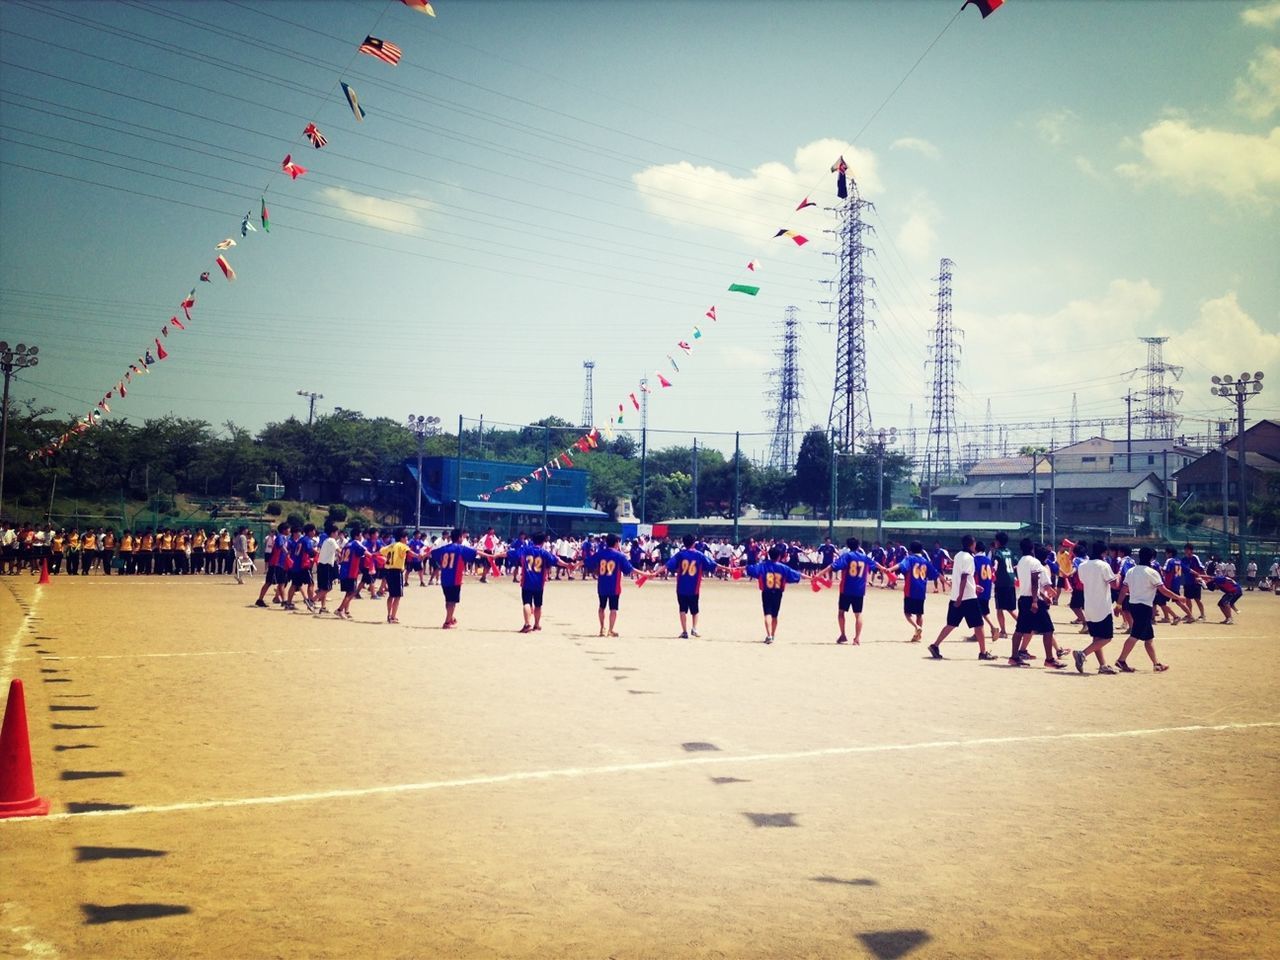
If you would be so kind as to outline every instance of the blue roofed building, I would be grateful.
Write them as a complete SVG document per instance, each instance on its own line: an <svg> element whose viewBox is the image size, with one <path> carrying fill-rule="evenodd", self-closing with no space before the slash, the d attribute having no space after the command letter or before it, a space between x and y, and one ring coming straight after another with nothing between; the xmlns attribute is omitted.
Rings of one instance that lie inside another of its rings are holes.
<svg viewBox="0 0 1280 960"><path fill-rule="evenodd" d="M404 516L414 518L419 487L421 491L423 526L451 527L456 523L473 531L493 526L500 535L508 537L516 532L544 529L558 533L602 530L602 525L611 525L611 516L591 505L588 493L589 472L572 468L551 471L546 478L527 483L518 491L495 489L528 476L541 465L437 456L423 458L421 479L416 458L406 461L409 478Z"/></svg>

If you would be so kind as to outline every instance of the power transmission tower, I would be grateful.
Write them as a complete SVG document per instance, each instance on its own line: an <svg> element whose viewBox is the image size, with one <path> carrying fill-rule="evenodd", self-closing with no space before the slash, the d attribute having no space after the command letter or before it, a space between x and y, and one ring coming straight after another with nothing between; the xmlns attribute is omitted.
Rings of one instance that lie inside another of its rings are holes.
<svg viewBox="0 0 1280 960"><path fill-rule="evenodd" d="M588 360L583 362L585 377L584 398L580 426L591 427L594 423L593 376L595 361Z"/></svg>
<svg viewBox="0 0 1280 960"><path fill-rule="evenodd" d="M1179 380L1183 372L1182 366L1165 363L1163 359L1163 344L1168 341L1169 337L1139 337L1140 341L1147 344L1147 365L1136 370L1132 374L1145 374L1146 388L1136 396L1144 404L1138 415L1138 421L1144 425L1144 435L1146 439L1173 439L1181 420L1174 408L1183 396L1183 392L1166 385L1166 375L1171 375L1173 380Z"/></svg>
<svg viewBox="0 0 1280 960"><path fill-rule="evenodd" d="M839 266L837 307L838 315L835 382L828 426L838 451L851 454L859 437L870 435L872 424L867 382L866 347L867 306L875 301L865 295L865 288L874 282L864 274L864 257L871 249L864 244L864 237L875 229L864 220L864 212L874 209L874 205L861 197L855 180L851 175L848 179L848 197L837 211L839 248L836 254Z"/></svg>
<svg viewBox="0 0 1280 960"><path fill-rule="evenodd" d="M775 402L766 413L774 414L775 424L768 457L769 466L788 471L794 467L796 450L794 440L799 424L801 392L799 370L799 334L798 311L795 306L788 306L785 311L781 347L778 353L780 364L775 377L776 387L767 394Z"/></svg>
<svg viewBox="0 0 1280 960"><path fill-rule="evenodd" d="M1078 404L1077 394L1073 391L1071 407L1071 414L1069 428L1069 443L1074 445L1079 441L1079 427Z"/></svg>
<svg viewBox="0 0 1280 960"><path fill-rule="evenodd" d="M914 470L916 466L916 460L918 452L917 445L917 437L914 419L914 403L910 403L907 423L908 445L908 457L912 463L912 469Z"/></svg>
<svg viewBox="0 0 1280 960"><path fill-rule="evenodd" d="M960 351L959 334L952 322L951 298L952 260L942 258L938 278L937 315L929 361L933 369L929 430L926 439L924 467L922 482L931 489L953 476L955 460L952 442L956 429L955 407L956 377Z"/></svg>

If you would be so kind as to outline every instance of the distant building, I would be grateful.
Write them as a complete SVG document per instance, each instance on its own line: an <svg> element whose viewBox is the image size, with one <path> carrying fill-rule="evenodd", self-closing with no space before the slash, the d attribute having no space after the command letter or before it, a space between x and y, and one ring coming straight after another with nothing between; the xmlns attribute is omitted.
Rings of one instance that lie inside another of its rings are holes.
<svg viewBox="0 0 1280 960"><path fill-rule="evenodd" d="M588 494L588 471L569 468L551 471L546 479L526 483L520 491L494 491L498 487L527 477L540 465L442 457L423 458L421 485L424 526L452 527L461 504L461 523L473 531L493 526L502 534L542 529L544 485L546 497L546 528L557 533L585 528L598 529L610 520L609 515L590 505ZM402 516L411 521L414 517L417 503L418 462L416 457L404 463L411 481L406 484Z"/></svg>
<svg viewBox="0 0 1280 960"><path fill-rule="evenodd" d="M1052 485L1049 477L1026 477L1007 480L980 480L974 483L938 488L933 493L934 514L937 519L980 523L993 521L1002 522L1049 523L1051 502L1056 506L1056 524L1077 527L1114 528L1135 527L1149 517L1156 522L1163 516L1166 488L1154 472L1059 473Z"/></svg>
<svg viewBox="0 0 1280 960"><path fill-rule="evenodd" d="M966 479L970 483L986 480L1007 480L1030 477L1032 472L1033 460L1032 456L1014 456L989 458L977 461L966 472ZM1047 475L1051 469L1046 457L1037 457L1035 467L1036 473Z"/></svg>
<svg viewBox="0 0 1280 960"><path fill-rule="evenodd" d="M1052 454L1054 470L1059 474L1089 472L1153 472L1176 493L1176 487L1172 487L1175 474L1201 456L1202 451L1187 444L1186 438L1170 439L1114 439L1093 437L1088 439L1056 449Z"/></svg>
<svg viewBox="0 0 1280 960"><path fill-rule="evenodd" d="M1280 421L1262 420L1245 430L1244 437L1246 449L1245 464L1246 494L1251 498L1262 496L1267 490L1270 483L1280 481ZM1183 499L1195 495L1199 500L1222 501L1223 464L1224 450L1218 447L1180 469L1175 475L1179 497ZM1238 500L1238 437L1234 437L1225 444L1227 472L1227 498L1231 502Z"/></svg>

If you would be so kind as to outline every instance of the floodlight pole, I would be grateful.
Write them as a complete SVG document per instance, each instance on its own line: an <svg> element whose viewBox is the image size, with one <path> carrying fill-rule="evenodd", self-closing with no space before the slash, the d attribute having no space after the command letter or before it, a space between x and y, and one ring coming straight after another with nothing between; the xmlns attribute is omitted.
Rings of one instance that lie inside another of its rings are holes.
<svg viewBox="0 0 1280 960"><path fill-rule="evenodd" d="M1211 393L1235 403L1237 418L1238 504L1238 543L1240 558L1240 565L1243 569L1247 564L1247 502L1246 479L1246 447L1244 431L1244 408L1247 401L1262 392L1264 374L1259 371L1252 375L1246 372L1235 378L1228 374L1221 377L1213 376ZM1226 456L1225 443L1223 449L1224 465ZM1225 509L1226 492L1224 483L1224 513Z"/></svg>

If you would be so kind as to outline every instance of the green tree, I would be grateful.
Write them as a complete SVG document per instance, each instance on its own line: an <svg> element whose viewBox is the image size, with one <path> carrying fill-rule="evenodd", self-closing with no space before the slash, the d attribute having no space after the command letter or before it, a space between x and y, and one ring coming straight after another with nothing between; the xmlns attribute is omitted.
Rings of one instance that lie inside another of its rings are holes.
<svg viewBox="0 0 1280 960"><path fill-rule="evenodd" d="M815 425L804 435L797 457L795 474L793 480L793 495L796 501L808 504L814 517L818 515L819 507L829 505L831 482L831 444L826 432Z"/></svg>

